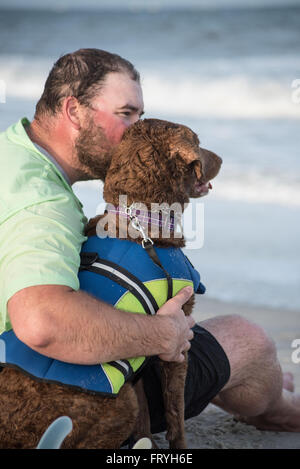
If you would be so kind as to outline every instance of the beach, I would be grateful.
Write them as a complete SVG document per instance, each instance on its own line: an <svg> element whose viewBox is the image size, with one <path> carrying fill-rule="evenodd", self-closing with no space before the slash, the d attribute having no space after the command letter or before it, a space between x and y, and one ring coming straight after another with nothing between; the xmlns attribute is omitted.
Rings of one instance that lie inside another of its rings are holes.
<svg viewBox="0 0 300 469"><path fill-rule="evenodd" d="M300 433L275 432L261 431L252 426L236 421L233 416L210 404L200 415L188 420L185 425L188 448L193 449L300 449ZM226 314L238 314L260 325L272 337L276 344L279 359L283 370L293 373L296 391L300 392L300 363L296 364L292 362L291 355L294 349L290 345L295 338L300 338L299 330L299 313L280 309L262 308L239 304L227 303L215 300L200 298L196 303L194 316L196 321ZM155 435L155 440L160 448L168 448L164 433Z"/></svg>
<svg viewBox="0 0 300 469"><path fill-rule="evenodd" d="M198 135L202 146L218 154L223 160L221 171L213 183L211 194L203 200L190 202L195 208L203 203L204 210L190 214L191 239L186 254L201 275L201 280L207 289L206 294L198 297L193 315L197 321L226 314L238 314L262 326L275 342L283 370L294 373L296 391L300 391L300 365L292 362L293 341L300 338L300 271L299 250L300 228L300 104L294 84L300 83L300 1L269 0L263 1L177 1L135 2L124 0L120 2L64 2L53 0L51 6L32 0L25 3L18 0L3 0L0 10L0 132L26 115L32 122L36 103L42 94L46 78L55 61L62 55L80 48L98 48L119 54L132 62L140 72L145 104L145 118L158 118L187 125ZM215 406L209 405L202 414L186 422L188 448L300 448L300 434L269 432L262 432L238 422ZM87 219L104 211L103 184L99 181L75 182L72 188L81 202ZM159 448L167 447L164 434L155 435Z"/></svg>

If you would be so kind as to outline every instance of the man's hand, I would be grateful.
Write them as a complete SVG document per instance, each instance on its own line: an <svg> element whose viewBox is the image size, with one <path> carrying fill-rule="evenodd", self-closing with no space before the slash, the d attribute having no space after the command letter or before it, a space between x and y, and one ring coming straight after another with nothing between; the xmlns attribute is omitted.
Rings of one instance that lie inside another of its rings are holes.
<svg viewBox="0 0 300 469"><path fill-rule="evenodd" d="M182 306L189 300L193 292L193 287L185 287L177 293L178 294L169 300L158 310L157 315L164 317L169 320L168 333L167 331L166 341L169 351L166 353L159 355L159 358L166 361L184 362L184 356L183 352L187 351L191 346L190 342L193 338L194 334L191 328L195 325L195 321L192 316L185 316Z"/></svg>

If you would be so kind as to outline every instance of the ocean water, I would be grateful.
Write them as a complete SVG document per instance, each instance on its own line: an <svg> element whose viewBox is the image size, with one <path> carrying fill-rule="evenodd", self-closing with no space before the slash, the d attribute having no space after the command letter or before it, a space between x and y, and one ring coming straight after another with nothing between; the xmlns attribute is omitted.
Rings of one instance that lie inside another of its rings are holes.
<svg viewBox="0 0 300 469"><path fill-rule="evenodd" d="M213 184L213 192L204 200L204 245L200 248L186 250L194 265L198 268L207 287L207 296L218 299L299 310L300 306L300 7L271 7L200 9L161 9L156 1L156 8L90 9L72 10L0 9L0 131L24 115L33 116L35 103L42 91L44 82L53 63L62 54L83 47L96 47L119 53L133 62L141 73L145 104L145 117L156 117L171 120L190 126L199 136L202 145L214 151L223 158L222 170ZM102 199L101 184L95 181L74 184L74 190L83 202L87 216L94 216Z"/></svg>

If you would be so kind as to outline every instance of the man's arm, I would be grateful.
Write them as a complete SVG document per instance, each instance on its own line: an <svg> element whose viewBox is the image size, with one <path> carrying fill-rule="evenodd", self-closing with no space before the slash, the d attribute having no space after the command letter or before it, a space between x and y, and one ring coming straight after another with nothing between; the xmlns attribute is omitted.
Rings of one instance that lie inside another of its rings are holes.
<svg viewBox="0 0 300 469"><path fill-rule="evenodd" d="M186 317L182 310L182 306L190 297L193 291L188 287L183 289L173 298L163 305L155 316L151 316L126 312L116 309L112 306L103 302L80 290L76 292L67 286L53 285L41 285L22 289L13 295L8 302L8 312L12 326L18 338L31 348L40 353L62 361L80 364L96 364L129 357L158 355L165 361L183 361L182 351L189 349L193 333L190 328L196 323L192 316Z"/></svg>

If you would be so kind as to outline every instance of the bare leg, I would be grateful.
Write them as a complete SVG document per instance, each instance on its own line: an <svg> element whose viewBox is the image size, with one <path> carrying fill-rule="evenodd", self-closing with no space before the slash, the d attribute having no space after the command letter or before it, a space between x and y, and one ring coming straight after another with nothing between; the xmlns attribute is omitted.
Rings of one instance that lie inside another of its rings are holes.
<svg viewBox="0 0 300 469"><path fill-rule="evenodd" d="M231 367L231 376L228 382L213 402L228 412L233 414L240 420L253 425L260 429L268 430L300 432L300 395L293 393L293 381L290 374L283 375L277 357L275 346L273 342L260 327L239 316L223 316L200 322L200 325L209 331L220 343L228 357Z"/></svg>
<svg viewBox="0 0 300 469"><path fill-rule="evenodd" d="M294 392L294 379L293 374L289 372L285 372L284 374L283 372L283 388L292 392Z"/></svg>

